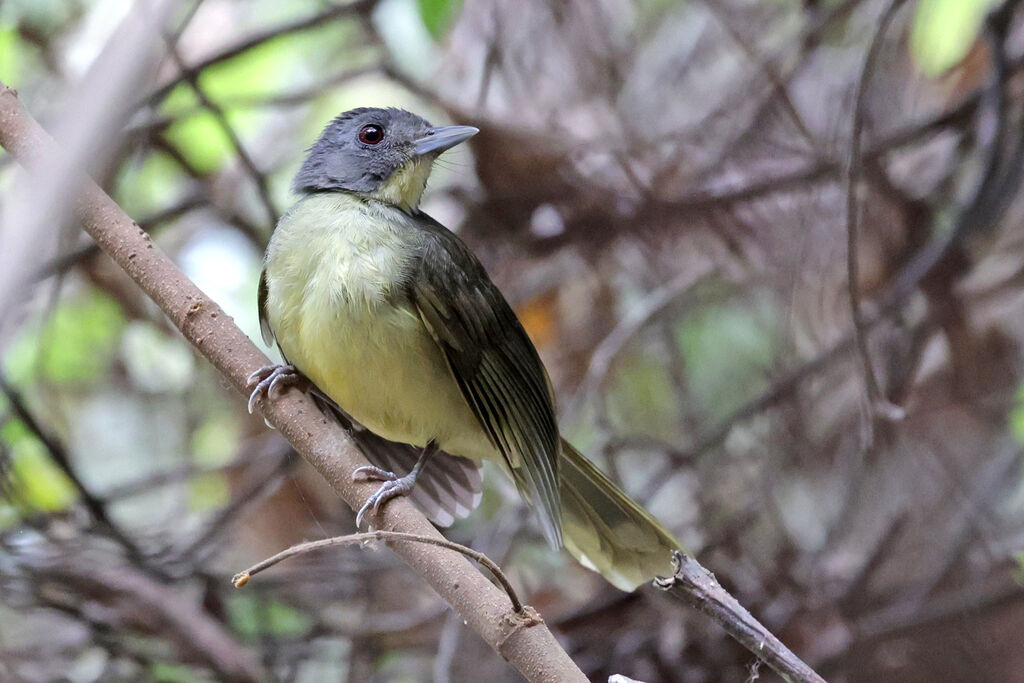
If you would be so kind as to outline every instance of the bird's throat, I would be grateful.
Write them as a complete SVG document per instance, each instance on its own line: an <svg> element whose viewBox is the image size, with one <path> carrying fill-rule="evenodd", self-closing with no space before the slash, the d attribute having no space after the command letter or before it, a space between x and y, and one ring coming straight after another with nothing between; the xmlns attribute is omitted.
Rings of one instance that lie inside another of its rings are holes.
<svg viewBox="0 0 1024 683"><path fill-rule="evenodd" d="M432 160L422 157L411 160L394 173L369 194L371 198L394 206L408 213L414 212L418 207L431 171Z"/></svg>

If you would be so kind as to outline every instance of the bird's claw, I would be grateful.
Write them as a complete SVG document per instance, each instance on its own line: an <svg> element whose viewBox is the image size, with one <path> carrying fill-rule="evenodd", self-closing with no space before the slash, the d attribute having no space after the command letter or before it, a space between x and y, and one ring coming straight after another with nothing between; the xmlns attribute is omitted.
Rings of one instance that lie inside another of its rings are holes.
<svg viewBox="0 0 1024 683"><path fill-rule="evenodd" d="M247 377L246 386L252 389L248 402L248 412L252 414L258 401L264 397L275 399L279 397L284 388L302 384L306 378L292 365L273 365L263 366Z"/></svg>
<svg viewBox="0 0 1024 683"><path fill-rule="evenodd" d="M381 505L394 498L407 495L413 489L416 479L415 474L411 473L400 477L394 473L375 466L364 466L356 469L352 475L353 480L359 481L361 477L365 481L379 480L384 482L377 491L372 494L358 511L356 517L356 527L360 527L364 514L372 509L375 514Z"/></svg>
<svg viewBox="0 0 1024 683"><path fill-rule="evenodd" d="M353 471L352 477L353 481L359 481L361 477L366 481L393 481L399 478L395 473L372 465L362 466Z"/></svg>

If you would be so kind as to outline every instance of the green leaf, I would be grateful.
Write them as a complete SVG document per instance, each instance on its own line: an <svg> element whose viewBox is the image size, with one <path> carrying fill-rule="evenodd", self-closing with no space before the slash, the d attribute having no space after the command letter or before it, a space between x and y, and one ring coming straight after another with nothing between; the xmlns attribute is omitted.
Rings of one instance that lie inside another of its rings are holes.
<svg viewBox="0 0 1024 683"><path fill-rule="evenodd" d="M18 511L14 505L1 498L0 499L0 531L5 531L12 528L20 522L21 517Z"/></svg>
<svg viewBox="0 0 1024 683"><path fill-rule="evenodd" d="M0 22L0 80L9 84L18 83L21 67L20 50L19 46L20 40L16 26L12 23Z"/></svg>
<svg viewBox="0 0 1024 683"><path fill-rule="evenodd" d="M277 637L299 637L309 632L312 627L312 620L302 611L282 602L275 600L266 605L267 629L270 634Z"/></svg>
<svg viewBox="0 0 1024 683"><path fill-rule="evenodd" d="M988 10L995 5L995 0L920 0L917 6L910 35L910 51L919 70L927 76L934 77L957 65L965 57L977 38Z"/></svg>
<svg viewBox="0 0 1024 683"><path fill-rule="evenodd" d="M227 609L229 621L235 631L246 638L253 639L263 635L279 637L297 637L308 633L312 627L312 622L304 612L280 601L266 599L255 594L235 591L228 595Z"/></svg>
<svg viewBox="0 0 1024 683"><path fill-rule="evenodd" d="M13 421L7 424L2 431L3 439L11 444L9 454L11 462L11 479L18 492L20 498L33 509L45 512L54 512L63 510L75 500L77 492L73 484L50 458L43 444L22 425Z"/></svg>
<svg viewBox="0 0 1024 683"><path fill-rule="evenodd" d="M607 398L609 413L616 423L633 432L647 434L668 440L678 439L676 414L678 408L670 377L666 371L663 362L642 352L636 352L623 357L619 363L615 379Z"/></svg>
<svg viewBox="0 0 1024 683"><path fill-rule="evenodd" d="M1021 551L1014 554L1014 560L1017 566L1012 571L1012 575L1015 582L1024 588L1024 551Z"/></svg>
<svg viewBox="0 0 1024 683"><path fill-rule="evenodd" d="M1024 383L1018 389L1015 396L1016 404L1010 413L1009 420L1010 432L1018 444L1024 445Z"/></svg>
<svg viewBox="0 0 1024 683"><path fill-rule="evenodd" d="M240 435L239 427L233 412L223 411L210 416L192 433L192 452L194 461L198 464L211 467L224 465L231 459L237 448Z"/></svg>
<svg viewBox="0 0 1024 683"><path fill-rule="evenodd" d="M245 98L264 97L278 94L282 86L289 84L289 76L298 65L298 50L304 42L301 37L286 36L268 41L233 58L206 68L200 76L199 83L207 97L219 104L224 104L234 98Z"/></svg>
<svg viewBox="0 0 1024 683"><path fill-rule="evenodd" d="M218 170L233 151L230 139L213 114L204 110L178 120L167 129L165 136L200 173L210 174Z"/></svg>
<svg viewBox="0 0 1024 683"><path fill-rule="evenodd" d="M462 5L462 0L418 0L419 11L425 26L436 41L442 39L454 22Z"/></svg>
<svg viewBox="0 0 1024 683"><path fill-rule="evenodd" d="M160 662L154 661L149 666L149 672L155 681L162 683L192 683L199 681L206 680L202 669L182 664Z"/></svg>
<svg viewBox="0 0 1024 683"><path fill-rule="evenodd" d="M192 478L189 483L188 506L191 511L198 512L206 512L226 505L230 500L230 488L225 476L220 473L212 472L198 475Z"/></svg>
<svg viewBox="0 0 1024 683"><path fill-rule="evenodd" d="M145 217L155 213L180 199L187 184L187 180L179 165L167 155L157 150L148 154L141 163L124 163L119 171L115 192L116 199L129 215L137 217Z"/></svg>
<svg viewBox="0 0 1024 683"><path fill-rule="evenodd" d="M95 289L89 289L66 299L59 304L42 331L33 334L34 325L25 325L22 334L14 340L3 361L13 383L21 384L38 368L44 378L55 383L86 383L105 373L115 354L117 340L124 325L124 319L119 305L115 300Z"/></svg>
<svg viewBox="0 0 1024 683"><path fill-rule="evenodd" d="M761 390L767 382L765 372L773 357L773 336L764 315L756 308L733 304L707 307L686 318L678 327L678 338L688 375L690 389L694 400L710 417L723 418L754 393Z"/></svg>

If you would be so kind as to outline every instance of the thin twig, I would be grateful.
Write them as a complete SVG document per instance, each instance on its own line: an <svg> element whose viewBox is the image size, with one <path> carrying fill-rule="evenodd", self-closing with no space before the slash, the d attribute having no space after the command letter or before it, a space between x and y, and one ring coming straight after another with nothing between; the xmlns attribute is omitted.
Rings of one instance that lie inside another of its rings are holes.
<svg viewBox="0 0 1024 683"><path fill-rule="evenodd" d="M167 44L169 53L179 70L186 75L186 80L198 99L202 107L211 113L235 150L241 164L246 170L256 186L258 195L264 207L271 225L276 224L279 214L270 195L266 175L259 169L227 117L225 111L209 97L199 83L198 72L187 68L176 44L168 39Z"/></svg>
<svg viewBox="0 0 1024 683"><path fill-rule="evenodd" d="M227 47L213 55L203 59L180 73L148 95L139 103L138 107L157 105L178 85L190 77L201 73L207 68L238 56L267 42L284 36L312 29L334 20L355 14L365 14L371 11L379 0L357 0L350 3L331 6L319 13L306 18L300 19L251 36Z"/></svg>
<svg viewBox="0 0 1024 683"><path fill-rule="evenodd" d="M872 76L888 29L905 0L893 0L879 19L878 25L868 51L857 87L851 130L850 153L845 175L848 297L852 317L855 346L861 363L870 411L866 423L869 445L873 440L875 415L892 420L902 419L905 415L904 410L888 401L881 389L873 367L867 340L867 330L862 316L858 252L860 217L860 208L857 193L862 167L861 137L863 132L867 94Z"/></svg>
<svg viewBox="0 0 1024 683"><path fill-rule="evenodd" d="M694 287L715 274L711 268L688 269L669 282L646 295L630 312L598 345L592 354L587 370L578 388L567 402L563 414L563 419L572 420L577 416L586 398L598 395L613 362L627 344L632 339L663 311L669 309Z"/></svg>
<svg viewBox="0 0 1024 683"><path fill-rule="evenodd" d="M484 554L460 544L440 538L434 538L415 534L377 530L297 544L266 559L235 575L231 581L236 588L244 587L253 576L289 558L312 551L330 547L362 544L367 541L398 541L419 543L437 546L455 551L487 568L498 581L507 594L516 613L521 614L526 608L519 598L510 582L499 566Z"/></svg>
<svg viewBox="0 0 1024 683"><path fill-rule="evenodd" d="M75 470L66 447L55 437L47 432L33 414L24 400L20 392L8 383L6 377L0 371L0 391L9 403L14 417L25 426L44 447L53 463L59 468L68 479L76 491L82 503L100 530L123 547L129 557L138 561L143 568L155 575L165 579L163 572L150 561L147 556L131 537L110 517L106 508L106 502L92 493Z"/></svg>
<svg viewBox="0 0 1024 683"><path fill-rule="evenodd" d="M800 114L788 92L787 81L776 70L774 65L770 60L759 54L754 44L735 27L729 19L728 13L718 0L704 0L703 5L719 24L735 45L762 74L770 85L774 96L799 133L814 151L820 152L820 145Z"/></svg>
<svg viewBox="0 0 1024 683"><path fill-rule="evenodd" d="M211 516L203 530L192 539L180 550L175 553L175 560L172 564L182 567L189 568L196 566L204 557L217 548L216 541L242 514L245 510L264 500L274 492L289 472L298 463L293 451L286 444L284 450L274 455L274 461L262 465L251 475L251 479L242 490L235 494L230 502Z"/></svg>

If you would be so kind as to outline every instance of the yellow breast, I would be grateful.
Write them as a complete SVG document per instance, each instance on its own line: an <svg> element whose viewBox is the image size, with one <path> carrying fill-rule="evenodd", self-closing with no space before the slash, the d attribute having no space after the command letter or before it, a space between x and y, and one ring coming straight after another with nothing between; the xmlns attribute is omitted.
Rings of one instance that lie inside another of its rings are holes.
<svg viewBox="0 0 1024 683"><path fill-rule="evenodd" d="M267 253L266 276L268 289L266 315L284 355L331 398L367 428L388 439L422 446L432 439L449 452L477 459L493 457L492 449L451 376L442 353L401 291L401 281L417 245L416 234L397 211L392 214L347 195L332 193L306 197L287 214L276 229Z"/></svg>

